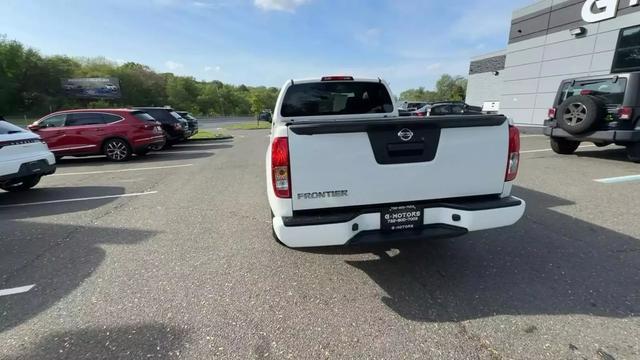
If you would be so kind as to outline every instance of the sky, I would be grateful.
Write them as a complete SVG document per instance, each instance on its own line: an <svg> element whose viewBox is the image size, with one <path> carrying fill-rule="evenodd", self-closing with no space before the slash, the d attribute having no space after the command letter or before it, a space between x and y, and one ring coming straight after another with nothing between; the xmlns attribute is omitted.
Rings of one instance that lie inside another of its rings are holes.
<svg viewBox="0 0 640 360"><path fill-rule="evenodd" d="M0 33L34 48L46 55L56 54L77 57L103 57L119 63L131 61L148 65L157 71L192 76L199 80L219 80L227 83L280 87L286 80L337 74L382 78L388 81L395 93L421 86L431 89L441 74L467 75L471 56L506 48L511 13L514 9L530 4L531 0L184 0L1 0L0 5Z"/></svg>

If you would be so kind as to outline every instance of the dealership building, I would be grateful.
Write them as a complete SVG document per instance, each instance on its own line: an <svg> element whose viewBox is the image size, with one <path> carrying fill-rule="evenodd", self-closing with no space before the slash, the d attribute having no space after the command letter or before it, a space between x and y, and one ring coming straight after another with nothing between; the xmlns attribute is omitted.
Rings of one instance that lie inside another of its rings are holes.
<svg viewBox="0 0 640 360"><path fill-rule="evenodd" d="M555 95L561 80L574 77L640 71L640 0L543 0L513 12L507 49L473 58L470 65L467 104L493 106L519 124L541 125L546 118L548 109L553 106Z"/></svg>

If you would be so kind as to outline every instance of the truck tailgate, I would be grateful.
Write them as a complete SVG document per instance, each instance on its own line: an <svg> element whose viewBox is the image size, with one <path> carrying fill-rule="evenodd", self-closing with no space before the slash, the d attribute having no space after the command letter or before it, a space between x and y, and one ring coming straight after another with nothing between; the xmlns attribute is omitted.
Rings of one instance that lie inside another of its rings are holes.
<svg viewBox="0 0 640 360"><path fill-rule="evenodd" d="M288 129L293 203L293 210L305 210L420 201L493 194L499 194L503 191L508 152L508 123L503 116L448 116L433 118L399 118L342 122L327 122L290 125Z"/></svg>

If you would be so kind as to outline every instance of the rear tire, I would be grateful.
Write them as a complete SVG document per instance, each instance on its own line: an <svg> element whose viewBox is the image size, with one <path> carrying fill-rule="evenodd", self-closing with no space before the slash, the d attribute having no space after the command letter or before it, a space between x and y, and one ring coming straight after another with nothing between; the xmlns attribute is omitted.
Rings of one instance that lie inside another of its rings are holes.
<svg viewBox="0 0 640 360"><path fill-rule="evenodd" d="M581 143L577 141L567 140L562 138L558 138L550 137L550 144L553 151L558 154L567 155L573 154L576 151L580 144Z"/></svg>
<svg viewBox="0 0 640 360"><path fill-rule="evenodd" d="M6 191L11 192L17 192L26 191L34 187L39 183L41 179L41 175L35 175L26 177L17 182L10 185L0 186L0 188Z"/></svg>
<svg viewBox="0 0 640 360"><path fill-rule="evenodd" d="M593 96L585 96L581 95L570 97L563 102L558 108L556 116L559 127L572 134L578 134L586 132L589 130L606 115L606 108L604 102L598 98Z"/></svg>
<svg viewBox="0 0 640 360"><path fill-rule="evenodd" d="M107 140L103 146L103 152L110 161L119 162L126 161L130 159L132 155L132 151L128 143L125 140L118 138Z"/></svg>
<svg viewBox="0 0 640 360"><path fill-rule="evenodd" d="M627 155L629 159L630 160L637 163L640 163L640 143L632 143L634 144L627 145Z"/></svg>

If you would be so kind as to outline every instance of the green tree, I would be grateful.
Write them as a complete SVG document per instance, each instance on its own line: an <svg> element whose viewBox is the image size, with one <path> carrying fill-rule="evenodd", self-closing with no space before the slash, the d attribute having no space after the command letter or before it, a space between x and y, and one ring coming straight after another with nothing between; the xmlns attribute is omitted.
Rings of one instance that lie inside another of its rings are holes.
<svg viewBox="0 0 640 360"><path fill-rule="evenodd" d="M121 65L116 71L115 76L119 78L122 95L121 103L124 105L137 106L163 106L167 103L166 86L166 82L165 77L153 71L147 66L136 63L131 62Z"/></svg>
<svg viewBox="0 0 640 360"><path fill-rule="evenodd" d="M266 109L274 109L278 95L277 90L273 92L273 88L269 89L264 87L259 87L251 89L249 98L251 103L251 112L254 114L258 114L262 111Z"/></svg>
<svg viewBox="0 0 640 360"><path fill-rule="evenodd" d="M435 91L427 90L423 87L407 90L401 93L400 98L402 100L411 100L431 102L436 101L465 101L467 83L467 79L461 76L452 76L448 74L443 74L436 83L436 87Z"/></svg>
<svg viewBox="0 0 640 360"><path fill-rule="evenodd" d="M167 77L166 91L169 104L177 110L182 110L194 112L198 110L196 103L199 93L199 89L196 80L191 77L178 77L171 75Z"/></svg>
<svg viewBox="0 0 640 360"><path fill-rule="evenodd" d="M11 41L0 35L0 115L20 115L41 116L51 111L71 108L125 106L159 106L170 105L179 110L185 110L199 114L246 115L274 107L278 92L277 88L253 87L243 85L235 86L218 81L202 82L191 77L179 76L169 73L158 73L145 65L131 62L120 65L103 57L93 58L72 58L65 56L43 56L36 50L27 47L16 41ZM119 79L122 98L114 100L97 100L91 101L69 97L62 87L62 80L77 77L114 77Z"/></svg>
<svg viewBox="0 0 640 360"><path fill-rule="evenodd" d="M439 96L441 100L450 101L463 101L466 95L467 79L461 76L457 76L453 77L447 74L443 74L436 84L436 91Z"/></svg>

